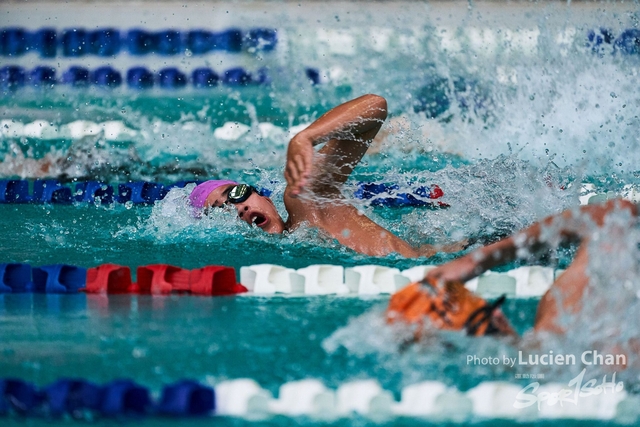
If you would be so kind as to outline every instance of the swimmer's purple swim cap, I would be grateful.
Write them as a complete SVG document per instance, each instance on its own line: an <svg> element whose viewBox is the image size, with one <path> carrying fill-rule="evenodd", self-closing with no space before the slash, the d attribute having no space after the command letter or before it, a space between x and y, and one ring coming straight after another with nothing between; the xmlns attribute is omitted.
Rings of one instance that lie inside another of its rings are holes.
<svg viewBox="0 0 640 427"><path fill-rule="evenodd" d="M209 180L196 186L192 191L189 197L192 206L196 208L203 208L205 204L207 198L210 194L213 191L217 188L224 185L238 185L238 183L234 181L228 180Z"/></svg>

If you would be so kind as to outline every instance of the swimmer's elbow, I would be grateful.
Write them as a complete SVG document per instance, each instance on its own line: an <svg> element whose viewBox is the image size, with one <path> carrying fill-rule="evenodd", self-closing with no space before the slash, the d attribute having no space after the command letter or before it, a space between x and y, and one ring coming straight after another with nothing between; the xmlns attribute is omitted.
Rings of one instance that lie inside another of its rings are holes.
<svg viewBox="0 0 640 427"><path fill-rule="evenodd" d="M612 210L616 208L628 210L635 216L638 216L638 205L628 200L624 199L615 199L608 202L608 203L611 207Z"/></svg>
<svg viewBox="0 0 640 427"><path fill-rule="evenodd" d="M371 106L378 111L377 115L383 120L386 120L387 116L387 102L385 98L381 96L374 94L368 94L364 96L364 97Z"/></svg>
<svg viewBox="0 0 640 427"><path fill-rule="evenodd" d="M587 205L584 209L593 211L598 214L605 215L611 212L623 210L629 210L635 217L638 213L638 206L630 201L621 198L617 198L608 201L602 204Z"/></svg>

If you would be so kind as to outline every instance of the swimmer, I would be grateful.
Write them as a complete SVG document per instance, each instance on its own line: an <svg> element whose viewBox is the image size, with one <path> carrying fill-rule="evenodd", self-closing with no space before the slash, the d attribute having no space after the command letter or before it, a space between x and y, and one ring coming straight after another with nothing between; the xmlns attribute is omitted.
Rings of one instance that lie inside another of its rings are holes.
<svg viewBox="0 0 640 427"><path fill-rule="evenodd" d="M549 231L554 230L553 237L562 240L580 240L580 245L572 263L555 281L539 302L534 325L534 331L561 334L566 332L558 322L561 313L576 314L581 308L581 300L586 291L589 279L586 272L588 261L587 245L595 230L602 228L608 215L625 210L631 212L631 222L625 225L625 230L635 226L639 206L625 200L617 199L600 205L589 205L576 209L570 209L547 218L498 242L485 246L429 271L421 282L411 284L392 296L387 313L389 322L401 321L421 325L424 317L429 317L437 328L457 330L465 329L469 335L484 335L488 334L515 335L499 308L504 298L490 304L463 287L465 282L496 266L515 260L521 251L528 253L539 252L549 246Z"/></svg>
<svg viewBox="0 0 640 427"><path fill-rule="evenodd" d="M125 149L119 149L109 146L104 139L104 131L96 135L88 135L73 141L70 147L64 151L55 149L50 150L41 158L33 158L25 154L21 145L13 142L9 142L9 151L0 162L0 176L16 176L40 179L47 178L53 178L63 182L71 182L91 180L106 181L117 179L128 180L153 178L158 180L174 174L183 177L188 174L196 177L208 174L211 169L196 162L182 162L174 161L159 165L155 165L142 159L133 145Z"/></svg>
<svg viewBox="0 0 640 427"><path fill-rule="evenodd" d="M340 189L364 155L387 117L387 105L384 97L368 94L352 100L333 108L291 139L289 143L284 174L287 182L283 197L288 216L286 220L281 217L270 198L261 195L251 186L223 180L208 181L197 186L189 196L192 207L200 209L230 205L234 207L240 219L269 233L275 234L294 230L304 222L323 231L343 245L361 253L372 256L385 256L392 253L397 253L405 257L429 257L438 252L455 252L463 249L466 242L440 246L426 245L416 248L371 220L347 201ZM323 145L316 153L313 147Z"/></svg>

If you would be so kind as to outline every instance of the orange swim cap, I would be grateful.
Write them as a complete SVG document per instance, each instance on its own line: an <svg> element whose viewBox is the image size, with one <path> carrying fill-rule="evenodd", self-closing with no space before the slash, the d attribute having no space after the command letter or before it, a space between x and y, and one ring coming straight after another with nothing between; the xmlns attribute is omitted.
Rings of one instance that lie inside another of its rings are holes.
<svg viewBox="0 0 640 427"><path fill-rule="evenodd" d="M504 302L504 296L490 304L464 287L463 283L448 283L442 286L432 282L414 282L399 291L392 296L386 313L388 323L400 321L410 324L417 324L419 328L416 334L420 334L425 317L429 319L430 323L439 329L448 330L465 330L468 335L478 336L492 334L514 335L515 333L498 307Z"/></svg>

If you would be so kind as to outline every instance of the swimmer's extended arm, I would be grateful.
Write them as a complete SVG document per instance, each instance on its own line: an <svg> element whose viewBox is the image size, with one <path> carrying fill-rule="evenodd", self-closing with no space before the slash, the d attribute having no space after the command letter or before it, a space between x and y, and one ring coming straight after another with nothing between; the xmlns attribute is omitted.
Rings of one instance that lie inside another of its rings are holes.
<svg viewBox="0 0 640 427"><path fill-rule="evenodd" d="M302 188L306 186L314 166L319 174L317 181L313 183L313 191L321 191L336 187L335 184L343 184L359 162L382 125L387 116L387 104L385 99L376 95L368 94L352 100L333 108L291 139L287 153L286 169L284 174L293 196L301 193ZM320 152L323 164L319 165L313 165L314 155L313 146L325 143Z"/></svg>
<svg viewBox="0 0 640 427"><path fill-rule="evenodd" d="M625 200L617 199L604 204L583 206L578 210L567 210L559 214L550 216L507 238L476 250L466 255L432 270L427 274L425 278L446 282L465 282L496 266L504 264L514 260L518 257L518 251L523 250L534 253L547 246L550 239L556 237L560 240L572 238L577 238L581 239L588 236L589 230L595 225L601 227L607 214L615 210L629 209L634 216L638 216L638 207L634 204ZM542 235L543 229L556 233L550 238Z"/></svg>

